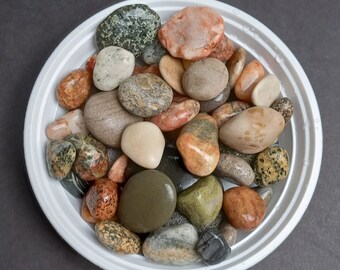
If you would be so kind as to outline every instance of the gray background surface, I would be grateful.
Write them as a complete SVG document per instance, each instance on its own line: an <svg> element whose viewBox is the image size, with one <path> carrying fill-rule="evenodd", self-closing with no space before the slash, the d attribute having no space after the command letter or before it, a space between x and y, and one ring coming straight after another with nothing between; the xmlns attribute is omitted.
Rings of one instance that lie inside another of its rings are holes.
<svg viewBox="0 0 340 270"><path fill-rule="evenodd" d="M107 0L98 1L90 0L56 1L0 0L0 121L1 125L0 156L0 269L72 269L93 270L98 268L76 252L59 236L42 212L35 198L25 173L25 164L23 154L23 129L26 106L35 80L48 57L67 34L87 18L106 7L119 1ZM339 109L340 97L340 51L340 1L336 0L290 0L286 1L260 0L230 0L225 2L241 9L261 21L282 39L300 62L310 80L315 92L321 112L324 134L324 149L323 162L318 184L312 200L303 218L287 239L269 256L252 268L256 270L275 269L340 269L340 198L339 159L340 145L337 137L340 130Z"/></svg>

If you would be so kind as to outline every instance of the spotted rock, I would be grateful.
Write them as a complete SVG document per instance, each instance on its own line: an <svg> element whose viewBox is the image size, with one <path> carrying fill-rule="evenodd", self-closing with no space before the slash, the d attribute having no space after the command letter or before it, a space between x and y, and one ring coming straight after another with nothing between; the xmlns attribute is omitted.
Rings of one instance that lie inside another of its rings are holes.
<svg viewBox="0 0 340 270"><path fill-rule="evenodd" d="M150 46L147 47L144 51L142 57L144 62L149 65L158 64L163 56L166 55L167 52L158 39L155 39Z"/></svg>
<svg viewBox="0 0 340 270"><path fill-rule="evenodd" d="M294 107L292 102L289 98L285 97L274 102L271 106L271 108L279 112L284 118L286 125L292 116L294 111Z"/></svg>

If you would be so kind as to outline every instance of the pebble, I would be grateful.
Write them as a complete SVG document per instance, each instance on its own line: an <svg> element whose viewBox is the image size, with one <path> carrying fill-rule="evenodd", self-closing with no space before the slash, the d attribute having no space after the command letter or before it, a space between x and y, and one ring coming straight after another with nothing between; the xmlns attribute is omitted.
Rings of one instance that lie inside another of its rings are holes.
<svg viewBox="0 0 340 270"><path fill-rule="evenodd" d="M159 66L155 64L154 65L141 67L142 66L137 65L136 64L132 75L137 75L143 73L150 73L158 76L161 77L161 72L160 74Z"/></svg>
<svg viewBox="0 0 340 270"><path fill-rule="evenodd" d="M201 236L198 242L197 247L197 251L200 255L204 263L208 265L212 265L217 264L225 260L231 252L231 250L223 236L216 228L207 231Z"/></svg>
<svg viewBox="0 0 340 270"><path fill-rule="evenodd" d="M128 164L128 157L124 154L117 158L117 159L111 166L107 176L109 179L116 183L122 183L125 181L125 177L124 176L125 170Z"/></svg>
<svg viewBox="0 0 340 270"><path fill-rule="evenodd" d="M116 213L118 202L118 196L119 186L108 178L102 178L95 181L91 186L85 196L86 204L92 217L99 220L106 220L113 217Z"/></svg>
<svg viewBox="0 0 340 270"><path fill-rule="evenodd" d="M121 224L128 229L136 233L143 233L155 231L164 225L169 220L175 209L177 196L175 188L168 176L156 170L145 170L136 174L129 178L125 185L120 197L120 201L118 207L118 216Z"/></svg>
<svg viewBox="0 0 340 270"><path fill-rule="evenodd" d="M169 55L165 55L160 59L159 66L160 72L162 76L162 77L172 88L174 90L180 94L184 95L185 93L182 87L182 77L184 73L184 68L181 59L173 57Z"/></svg>
<svg viewBox="0 0 340 270"><path fill-rule="evenodd" d="M200 103L193 99L187 99L183 101L179 102L173 101L167 110L162 112L159 114L149 119L149 121L155 124L163 131L172 131L180 128L187 123L192 119L199 113L200 109Z"/></svg>
<svg viewBox="0 0 340 270"><path fill-rule="evenodd" d="M165 47L172 56L191 60L195 60L204 58L210 55L213 50L222 40L224 33L224 22L222 17L215 11L207 7L191 6L193 7L187 7L178 12L169 19L161 28L158 33L158 37L163 46Z"/></svg>
<svg viewBox="0 0 340 270"><path fill-rule="evenodd" d="M220 226L219 230L223 236L227 243L229 247L233 246L236 242L237 236L237 231L230 223L226 222Z"/></svg>
<svg viewBox="0 0 340 270"><path fill-rule="evenodd" d="M233 89L237 80L240 76L244 68L246 59L246 52L244 48L240 47L234 51L232 57L227 61L226 65L229 72L229 84L231 88L232 89Z"/></svg>
<svg viewBox="0 0 340 270"><path fill-rule="evenodd" d="M126 5L114 11L99 24L96 33L96 42L99 50L112 45L121 47L131 52L136 56L142 54L145 49L152 44L152 42L156 39L157 33L161 25L161 21L159 15L153 10L146 5L142 4L135 4L133 5Z"/></svg>
<svg viewBox="0 0 340 270"><path fill-rule="evenodd" d="M245 110L235 116L222 125L219 131L219 138L223 143L241 153L252 154L260 152L273 143L280 135L284 129L285 123L281 114L271 108L255 106Z"/></svg>
<svg viewBox="0 0 340 270"><path fill-rule="evenodd" d="M222 206L223 196L223 191L222 187L220 183L215 176L210 175L200 179L194 184L187 189L182 192L178 195L177 204L177 209L188 218L193 225L200 226L205 226L211 224L216 218L220 211Z"/></svg>
<svg viewBox="0 0 340 270"><path fill-rule="evenodd" d="M86 61L85 67L86 65L86 70L90 72L91 75L93 75L93 71L95 66L97 54L96 52L95 54L91 55Z"/></svg>
<svg viewBox="0 0 340 270"><path fill-rule="evenodd" d="M160 263L178 265L186 265L191 263L198 262L200 259L195 249L196 245L198 241L198 235L194 227L190 224L187 223L185 224L165 227L158 230L146 238L143 244L142 249L144 256L148 259L155 262Z"/></svg>
<svg viewBox="0 0 340 270"><path fill-rule="evenodd" d="M80 109L76 109L69 112L65 114L65 115L49 124L46 129L46 134L49 139L54 140L62 140L67 136L71 134L77 134L79 133L83 135L88 135L88 131L85 125L83 114L83 113Z"/></svg>
<svg viewBox="0 0 340 270"><path fill-rule="evenodd" d="M154 40L151 45L146 48L143 53L142 56L144 62L149 65L158 64L163 56L167 54L167 53L166 49L165 49L157 38L157 39Z"/></svg>
<svg viewBox="0 0 340 270"><path fill-rule="evenodd" d="M91 74L90 72L84 69L77 69L68 74L65 78L63 78L58 87L56 94L57 100L60 106L68 110L73 110L83 105L89 97L91 92L92 83Z"/></svg>
<svg viewBox="0 0 340 270"><path fill-rule="evenodd" d="M156 168L159 164L161 160L163 153L165 145L165 140L163 135L160 129L154 124L150 122L140 122L138 123L132 124L125 129L122 135L121 144L122 151L132 160L139 165L143 167L148 169L152 169Z"/></svg>
<svg viewBox="0 0 340 270"><path fill-rule="evenodd" d="M271 107L273 109L277 111L282 115L284 119L286 124L287 124L292 116L294 111L294 107L292 102L289 98L285 97L280 99L279 99L272 104Z"/></svg>
<svg viewBox="0 0 340 270"><path fill-rule="evenodd" d="M243 158L235 156L231 154L225 153L221 153L221 155L217 166L213 174L221 178L229 178L237 182L238 184L248 186L254 182L255 176L254 172L252 168Z"/></svg>
<svg viewBox="0 0 340 270"><path fill-rule="evenodd" d="M224 104L226 104L225 103L229 97L230 93L230 88L228 84L225 89L216 97L210 100L204 101L200 101L200 111L209 113Z"/></svg>
<svg viewBox="0 0 340 270"><path fill-rule="evenodd" d="M254 229L263 221L266 211L266 207L264 202L258 193L252 189L245 186L235 187L228 189L224 192L223 199L223 209L230 224L236 229L240 229L246 231L250 231Z"/></svg>
<svg viewBox="0 0 340 270"><path fill-rule="evenodd" d="M142 121L142 118L133 115L126 111L121 105L118 99L118 91L110 91L108 92L102 92L92 95L85 105L84 111L84 115L85 123L87 127L91 134L97 138L105 144L112 147L120 148L121 135L126 127L131 124Z"/></svg>
<svg viewBox="0 0 340 270"><path fill-rule="evenodd" d="M254 161L257 155L255 154L247 154L241 153L229 147L228 147L222 143L219 144L221 154L222 153L226 153L231 154L235 156L239 157L243 159L251 166L253 166Z"/></svg>
<svg viewBox="0 0 340 270"><path fill-rule="evenodd" d="M184 70L187 70L191 64L197 61L198 60L194 60L182 59L182 64L184 68Z"/></svg>
<svg viewBox="0 0 340 270"><path fill-rule="evenodd" d="M109 168L111 168L114 163L123 153L121 150L122 149L117 149L110 147L107 148L107 152L109 163Z"/></svg>
<svg viewBox="0 0 340 270"><path fill-rule="evenodd" d="M112 90L116 88L126 79L132 75L134 69L135 63L135 59L134 55L130 52L122 48L114 46L108 46L100 51L97 56L95 66L93 72L93 81L95 86L100 90L104 91L108 91Z"/></svg>
<svg viewBox="0 0 340 270"><path fill-rule="evenodd" d="M70 171L65 178L63 178L60 182L65 189L73 196L77 198L81 198L85 195L89 188L90 184L89 182L82 180L74 173L71 171Z"/></svg>
<svg viewBox="0 0 340 270"><path fill-rule="evenodd" d="M234 51L234 46L232 41L225 35L224 35L220 43L214 48L212 52L209 56L210 57L216 58L222 61L223 62L227 61L232 55Z"/></svg>
<svg viewBox="0 0 340 270"><path fill-rule="evenodd" d="M203 101L210 100L216 97L227 87L228 81L228 71L225 65L219 60L215 58L205 58L190 65L188 69L184 73L182 77L182 85L185 93L190 97L199 101Z"/></svg>
<svg viewBox="0 0 340 270"><path fill-rule="evenodd" d="M134 115L141 117L151 117L157 115L163 111L167 110L171 103L173 98L173 92L171 88L164 80L157 76L153 74L149 73L143 73L130 77L121 84L118 89L118 97L121 104L127 111Z"/></svg>
<svg viewBox="0 0 340 270"><path fill-rule="evenodd" d="M179 136L176 142L177 147L184 161L184 163L188 171L195 175L202 176L206 176L212 173L217 166L220 155L218 140L218 131L216 123L212 117L205 113L200 113L182 128Z"/></svg>
<svg viewBox="0 0 340 270"><path fill-rule="evenodd" d="M250 103L251 101L251 96L254 88L257 84L265 75L265 71L263 66L258 60L254 60L247 64L246 66L237 80L235 84L234 90L236 97L243 101Z"/></svg>
<svg viewBox="0 0 340 270"><path fill-rule="evenodd" d="M253 189L261 196L261 197L264 201L266 206L269 204L273 196L273 190L271 186L267 186L265 187L257 187Z"/></svg>
<svg viewBox="0 0 340 270"><path fill-rule="evenodd" d="M260 80L254 88L251 95L251 99L253 104L257 106L263 106L268 107L279 97L280 93L280 82L278 78L274 75L273 74L269 74Z"/></svg>
<svg viewBox="0 0 340 270"><path fill-rule="evenodd" d="M287 177L289 170L289 157L287 152L285 149L278 146L271 146L259 154L255 160L254 165L255 179L255 183L259 186L264 187L284 179Z"/></svg>
<svg viewBox="0 0 340 270"><path fill-rule="evenodd" d="M110 220L107 220L99 222L95 225L96 236L103 245L112 250L119 253L124 254L136 254L140 252L141 248L141 242L139 237L135 234L131 232L118 223Z"/></svg>
<svg viewBox="0 0 340 270"><path fill-rule="evenodd" d="M85 221L89 223L94 224L98 222L99 222L99 220L93 217L90 212L88 206L87 208L86 200L87 199L83 198L81 208L81 216L83 219Z"/></svg>

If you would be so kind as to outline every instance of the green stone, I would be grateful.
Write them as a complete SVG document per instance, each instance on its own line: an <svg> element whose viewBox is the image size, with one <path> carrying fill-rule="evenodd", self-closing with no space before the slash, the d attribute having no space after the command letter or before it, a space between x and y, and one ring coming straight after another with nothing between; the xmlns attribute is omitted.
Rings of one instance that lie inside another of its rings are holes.
<svg viewBox="0 0 340 270"><path fill-rule="evenodd" d="M146 48L152 44L156 37L161 25L161 19L157 13L146 5L142 4L136 4L134 5L130 5L124 6L114 11L99 24L96 33L96 42L99 49L100 50L108 46L116 46L121 47L131 52L136 56L140 55Z"/></svg>
<svg viewBox="0 0 340 270"><path fill-rule="evenodd" d="M200 226L205 226L211 224L216 218L218 214L222 207L223 197L223 191L222 187L220 183L214 175L208 175L210 176L203 177L190 187L182 192L178 197L177 204L177 209L188 218L193 225Z"/></svg>

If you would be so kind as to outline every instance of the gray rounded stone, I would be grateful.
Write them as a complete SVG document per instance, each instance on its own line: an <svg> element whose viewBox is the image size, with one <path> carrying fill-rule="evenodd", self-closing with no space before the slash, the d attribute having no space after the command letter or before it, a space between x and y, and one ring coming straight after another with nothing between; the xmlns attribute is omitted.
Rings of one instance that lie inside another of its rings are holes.
<svg viewBox="0 0 340 270"><path fill-rule="evenodd" d="M167 54L167 53L166 49L162 46L158 39L155 39L151 45L145 49L145 50L142 55L143 61L147 64L149 65L158 64L163 56Z"/></svg>
<svg viewBox="0 0 340 270"><path fill-rule="evenodd" d="M230 94L230 88L228 84L227 87L216 97L210 100L204 101L200 101L200 112L205 112L209 113L225 103L228 99Z"/></svg>

